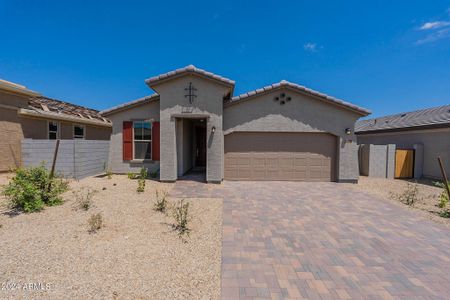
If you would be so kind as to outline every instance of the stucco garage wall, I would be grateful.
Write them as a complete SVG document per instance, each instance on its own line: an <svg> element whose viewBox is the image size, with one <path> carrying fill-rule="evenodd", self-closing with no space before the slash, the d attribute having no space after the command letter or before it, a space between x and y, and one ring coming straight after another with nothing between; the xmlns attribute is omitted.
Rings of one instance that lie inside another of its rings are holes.
<svg viewBox="0 0 450 300"><path fill-rule="evenodd" d="M357 140L359 144L373 144L377 145L396 144L397 149L413 149L415 144L423 144L423 176L431 178L440 178L441 174L437 160L438 155L442 158L446 172L450 175L450 129L435 129L433 130L410 131L404 132L370 134L358 135Z"/></svg>
<svg viewBox="0 0 450 300"><path fill-rule="evenodd" d="M138 172L142 167L146 167L151 171L156 171L159 167L159 162L155 161L142 162L134 161L123 161L123 144L122 134L124 121L143 120L148 120L159 121L159 101L154 101L120 111L106 117L110 119L113 125L112 129L108 168L115 173Z"/></svg>
<svg viewBox="0 0 450 300"><path fill-rule="evenodd" d="M338 164L337 169L337 175L338 181L353 181L358 179L358 147L356 143L356 139L353 133L355 121L361 116L357 113L326 103L322 100L312 98L313 96L304 95L288 88L282 88L260 96L253 97L238 104L229 104L224 107L224 134L229 134L236 131L265 132L325 132L330 133L336 136L338 140L337 155ZM274 101L274 97L280 95L282 92L291 97L291 101L281 106L278 102ZM351 129L352 135L345 135L345 128ZM349 140L353 142L345 142Z"/></svg>

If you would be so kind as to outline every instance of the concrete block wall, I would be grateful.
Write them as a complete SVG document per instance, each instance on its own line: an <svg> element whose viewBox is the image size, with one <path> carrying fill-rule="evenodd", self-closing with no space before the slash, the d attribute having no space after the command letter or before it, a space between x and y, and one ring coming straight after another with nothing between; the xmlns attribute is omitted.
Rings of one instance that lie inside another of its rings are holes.
<svg viewBox="0 0 450 300"><path fill-rule="evenodd" d="M369 176L372 177L376 177L387 178L387 146L385 145L370 145L369 156Z"/></svg>
<svg viewBox="0 0 450 300"><path fill-rule="evenodd" d="M396 146L392 144L388 145L380 145L364 144L360 145L359 154L359 158L360 174L371 177L388 178L394 178L395 166L395 152Z"/></svg>
<svg viewBox="0 0 450 300"><path fill-rule="evenodd" d="M99 174L105 171L107 167L109 148L109 141L91 140L61 140L60 142L55 169L57 173L67 178L72 178L81 179L90 176ZM27 167L40 165L43 162L47 169L51 168L56 144L56 140L40 140L26 139L22 141L22 156L23 166Z"/></svg>

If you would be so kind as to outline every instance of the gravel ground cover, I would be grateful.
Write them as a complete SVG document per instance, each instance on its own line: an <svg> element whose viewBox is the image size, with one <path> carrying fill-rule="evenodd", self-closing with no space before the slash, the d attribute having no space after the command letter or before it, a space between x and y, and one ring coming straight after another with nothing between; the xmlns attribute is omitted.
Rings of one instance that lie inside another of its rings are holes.
<svg viewBox="0 0 450 300"><path fill-rule="evenodd" d="M439 197L443 189L433 185L433 181L429 180L405 180L395 179L375 178L363 176L360 176L358 184L347 184L353 188L368 193L388 201L395 203L404 207L407 209L412 209L432 220L436 222L450 226L450 219L442 217L439 214L445 210L438 207ZM413 206L409 206L399 201L397 196L406 190L408 183L413 184L417 183L418 193L418 201Z"/></svg>
<svg viewBox="0 0 450 300"><path fill-rule="evenodd" d="M219 299L220 293L221 236L222 230L222 200L210 198L203 199L188 199L192 216L190 236L184 242L172 228L173 218L171 213L165 215L153 210L156 189L169 191L173 185L147 180L145 192L140 194L136 193L137 181L121 175L114 175L112 179L92 177L70 183L71 191L64 194L65 202L62 206L48 207L43 212L11 216L5 206L6 200L0 197L0 280L1 286L0 299L34 298L39 299ZM94 189L93 206L87 211L78 209L73 192L87 187ZM95 213L102 213L104 225L97 233L88 233L88 218ZM0 175L0 184L5 184L7 180L5 175ZM172 203L178 199L168 199Z"/></svg>

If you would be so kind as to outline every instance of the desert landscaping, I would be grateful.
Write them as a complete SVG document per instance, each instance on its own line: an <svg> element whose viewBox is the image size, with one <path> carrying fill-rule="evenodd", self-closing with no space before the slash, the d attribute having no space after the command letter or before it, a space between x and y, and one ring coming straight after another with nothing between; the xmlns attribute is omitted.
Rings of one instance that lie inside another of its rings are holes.
<svg viewBox="0 0 450 300"><path fill-rule="evenodd" d="M31 213L17 213L8 208L6 198L1 196L0 221L0 238L2 242L0 249L0 281L2 285L1 299L12 299L33 297L84 299L94 298L125 299L133 298L160 299L218 299L220 295L221 237L222 223L222 199L185 199L189 204L189 234L181 236L173 229L174 220L170 208L164 213L155 210L156 189L161 193L170 191L172 185L146 179L145 192L137 193L138 181L123 175L112 175L100 177L91 177L78 181L70 180L70 190L63 194L64 201L62 205L47 207L42 211ZM98 229L92 229L89 220L95 214L101 214L101 223ZM94 191L90 203L82 205L80 198L87 191ZM8 175L2 175L0 184L8 183ZM180 200L168 198L169 207Z"/></svg>
<svg viewBox="0 0 450 300"><path fill-rule="evenodd" d="M435 185L437 180L424 179L416 180L410 179L412 180L391 179L360 176L358 184L348 184L351 188L370 194L384 200L414 211L433 221L450 226L450 219L447 214L448 210L448 203L444 208L439 207L441 193L444 192L444 189ZM408 205L402 202L401 196L405 194L409 190L415 198L413 205ZM414 188L417 188L416 192L414 194Z"/></svg>

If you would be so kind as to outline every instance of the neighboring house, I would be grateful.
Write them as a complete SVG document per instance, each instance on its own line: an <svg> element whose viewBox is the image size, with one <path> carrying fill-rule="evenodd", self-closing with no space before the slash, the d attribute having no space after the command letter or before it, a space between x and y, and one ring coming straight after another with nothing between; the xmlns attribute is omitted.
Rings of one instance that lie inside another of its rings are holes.
<svg viewBox="0 0 450 300"><path fill-rule="evenodd" d="M441 178L442 177L437 158L439 155L443 161L446 172L450 176L450 105L403 113L366 120L362 120L356 123L357 144L371 144L380 145L395 144L398 150L411 150L414 163L413 177ZM398 167L398 160L395 166Z"/></svg>
<svg viewBox="0 0 450 300"><path fill-rule="evenodd" d="M354 125L356 120L369 114L368 110L295 84L284 81L234 97L234 81L197 68L193 65L145 80L147 84L156 94L102 111L102 115L109 118L113 124L109 161L109 167L113 172L124 173L146 167L152 170L160 169L160 180L173 181L192 169L200 170L205 169L207 182L220 182L224 179L229 180L288 180L356 182L358 178L358 167L357 146L354 134Z"/></svg>
<svg viewBox="0 0 450 300"><path fill-rule="evenodd" d="M0 157L0 171L8 171L21 165L21 140L26 139L76 139L101 140L109 140L111 131L111 125L110 121L103 117L95 110L79 106L65 102L44 97L38 93L30 90L23 86L2 80L0 80L0 151L2 154Z"/></svg>

